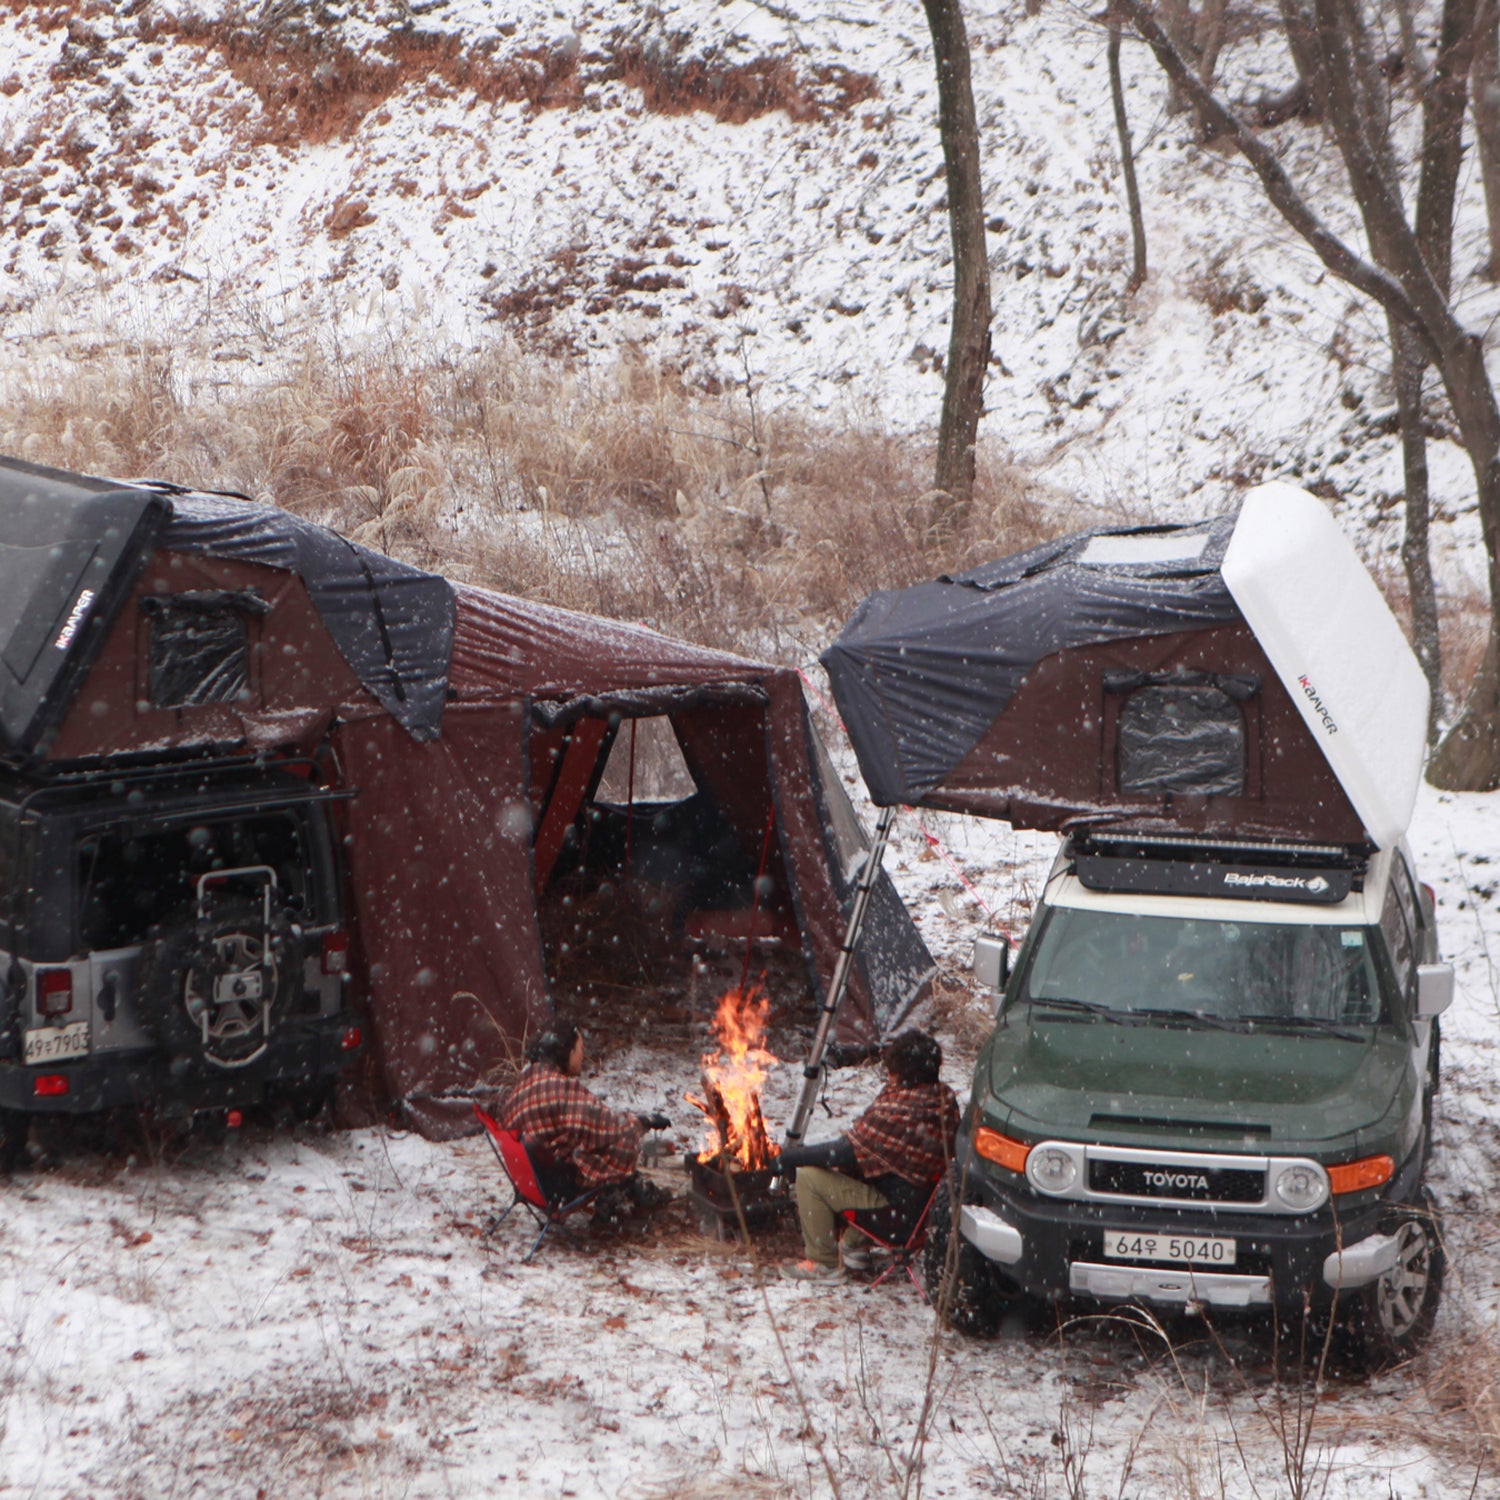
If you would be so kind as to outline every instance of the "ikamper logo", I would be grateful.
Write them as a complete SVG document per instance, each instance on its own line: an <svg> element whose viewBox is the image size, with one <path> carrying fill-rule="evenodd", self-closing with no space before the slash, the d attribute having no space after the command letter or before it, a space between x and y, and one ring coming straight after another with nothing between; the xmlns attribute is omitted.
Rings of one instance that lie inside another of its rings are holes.
<svg viewBox="0 0 1500 1500"><path fill-rule="evenodd" d="M76 633L95 597L94 590L85 589L80 594L54 644L56 649L63 650L67 648Z"/></svg>
<svg viewBox="0 0 1500 1500"><path fill-rule="evenodd" d="M1338 733L1338 727L1317 691L1306 674L1302 674L1297 680L1314 711L1321 720L1324 728L1330 734Z"/></svg>

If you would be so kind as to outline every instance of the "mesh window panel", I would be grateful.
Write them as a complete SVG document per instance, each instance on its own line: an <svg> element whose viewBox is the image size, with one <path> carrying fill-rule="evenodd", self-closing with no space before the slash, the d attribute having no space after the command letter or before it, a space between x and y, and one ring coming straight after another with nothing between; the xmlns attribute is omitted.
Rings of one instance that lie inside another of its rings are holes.
<svg viewBox="0 0 1500 1500"><path fill-rule="evenodd" d="M250 658L246 615L232 603L205 604L155 600L151 611L148 671L148 697L153 708L165 709L247 701L250 695Z"/></svg>
<svg viewBox="0 0 1500 1500"><path fill-rule="evenodd" d="M1242 709L1228 694L1215 686L1147 685L1132 692L1120 711L1117 735L1117 788L1122 793L1170 793L1242 796L1245 790L1245 731Z"/></svg>

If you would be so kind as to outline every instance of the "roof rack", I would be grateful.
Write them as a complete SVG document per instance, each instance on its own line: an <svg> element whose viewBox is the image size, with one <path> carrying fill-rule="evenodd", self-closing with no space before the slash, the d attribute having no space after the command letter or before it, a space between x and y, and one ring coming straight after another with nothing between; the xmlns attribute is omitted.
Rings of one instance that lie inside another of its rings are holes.
<svg viewBox="0 0 1500 1500"><path fill-rule="evenodd" d="M1161 834L1152 831L1098 828L1077 831L1068 842L1075 875L1086 888L1099 891L1222 897L1251 900L1335 904L1363 887L1369 852L1360 847L1243 840Z"/></svg>

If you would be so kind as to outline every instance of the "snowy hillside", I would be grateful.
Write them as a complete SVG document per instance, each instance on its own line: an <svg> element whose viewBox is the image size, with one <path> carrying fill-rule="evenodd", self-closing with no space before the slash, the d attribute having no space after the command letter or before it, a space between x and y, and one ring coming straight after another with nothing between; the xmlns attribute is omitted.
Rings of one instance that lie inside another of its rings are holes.
<svg viewBox="0 0 1500 1500"><path fill-rule="evenodd" d="M994 1343L943 1333L906 1283L806 1288L774 1274L792 1235L746 1251L702 1236L681 1203L640 1239L548 1246L531 1266L519 1213L493 1238L480 1232L506 1196L479 1141L433 1144L396 1130L245 1129L221 1148L37 1131L35 1171L0 1187L0 1500L168 1496L601 1496L640 1500L941 1495L1454 1499L1496 1493L1500 1329L1497 798L1422 791L1411 841L1459 979L1445 1028L1433 1171L1452 1267L1430 1352L1379 1379L1283 1380L1266 1328L1237 1320L1011 1322ZM930 38L912 0L0 0L0 398L110 357L169 349L183 399L277 376L311 345L419 351L437 361L512 350L607 373L622 355L678 371L693 390L753 390L758 402L906 434L931 429L940 404L952 278ZM1290 477L1330 498L1365 554L1388 567L1400 538L1400 469L1379 319L1281 225L1237 157L1194 149L1144 48L1125 45L1128 106L1139 157L1152 274L1128 300L1129 243L1100 26L1064 0L968 0L996 318L983 443L1029 469L1037 490L1149 520L1217 510L1250 481ZM947 1077L962 1092L989 1010L966 976L976 927L1023 928L1053 845L976 819L902 817L887 864L943 971ZM699 1060L647 1038L600 1051L591 1083L613 1103L667 1110L682 1152ZM1439 434L1431 450L1439 571L1450 592L1482 574L1467 460ZM1500 295L1476 270L1487 255L1477 166L1464 174L1454 276L1468 326L1488 330ZM1357 236L1318 126L1293 122L1275 133L1284 162L1340 233ZM1290 65L1247 7L1223 64L1232 99L1283 86ZM832 1135L869 1102L873 1069L834 1072L810 1135ZM784 1126L801 1084L799 1056L773 1072L765 1113Z"/></svg>
<svg viewBox="0 0 1500 1500"><path fill-rule="evenodd" d="M76 355L123 336L194 350L201 381L242 362L270 366L308 334L457 351L500 340L603 365L629 349L707 388L751 382L766 401L855 414L901 431L935 421L952 286L930 41L916 4L688 0L665 9L624 0L361 0L305 6L157 0L122 6L12 4L0 9L1 333L9 361L34 360L63 331ZM978 0L969 6L996 318L984 440L1080 498L1150 517L1217 508L1244 482L1280 474L1351 501L1374 522L1401 488L1377 319L1279 223L1238 158L1191 149L1186 118L1165 116L1163 82L1142 46L1125 47L1129 110L1140 161L1152 277L1128 302L1129 245L1100 29L1078 8L1053 1L1028 18L1017 0ZM1466 173L1455 261L1466 318L1484 328L1500 302L1473 272L1485 256L1477 169ZM1317 125L1291 124L1277 138L1288 166L1340 232L1352 233ZM1225 91L1245 100L1286 82L1289 65L1275 40L1240 36L1224 56ZM1473 486L1457 447L1439 440L1433 454L1435 497L1446 517L1465 512ZM1450 572L1475 541L1469 523L1437 533Z"/></svg>

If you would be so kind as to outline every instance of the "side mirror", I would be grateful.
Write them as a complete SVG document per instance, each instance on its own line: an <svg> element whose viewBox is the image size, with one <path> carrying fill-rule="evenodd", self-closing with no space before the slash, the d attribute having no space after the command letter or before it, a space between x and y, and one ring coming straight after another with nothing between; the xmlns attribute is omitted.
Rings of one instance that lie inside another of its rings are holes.
<svg viewBox="0 0 1500 1500"><path fill-rule="evenodd" d="M978 982L993 991L1003 991L1009 978L1010 968L1010 940L1002 934L982 933L975 938L973 960L973 972Z"/></svg>
<svg viewBox="0 0 1500 1500"><path fill-rule="evenodd" d="M1448 1009L1454 997L1455 985L1455 972L1452 963L1441 962L1417 965L1417 1000L1416 1013L1419 1020L1433 1019Z"/></svg>

